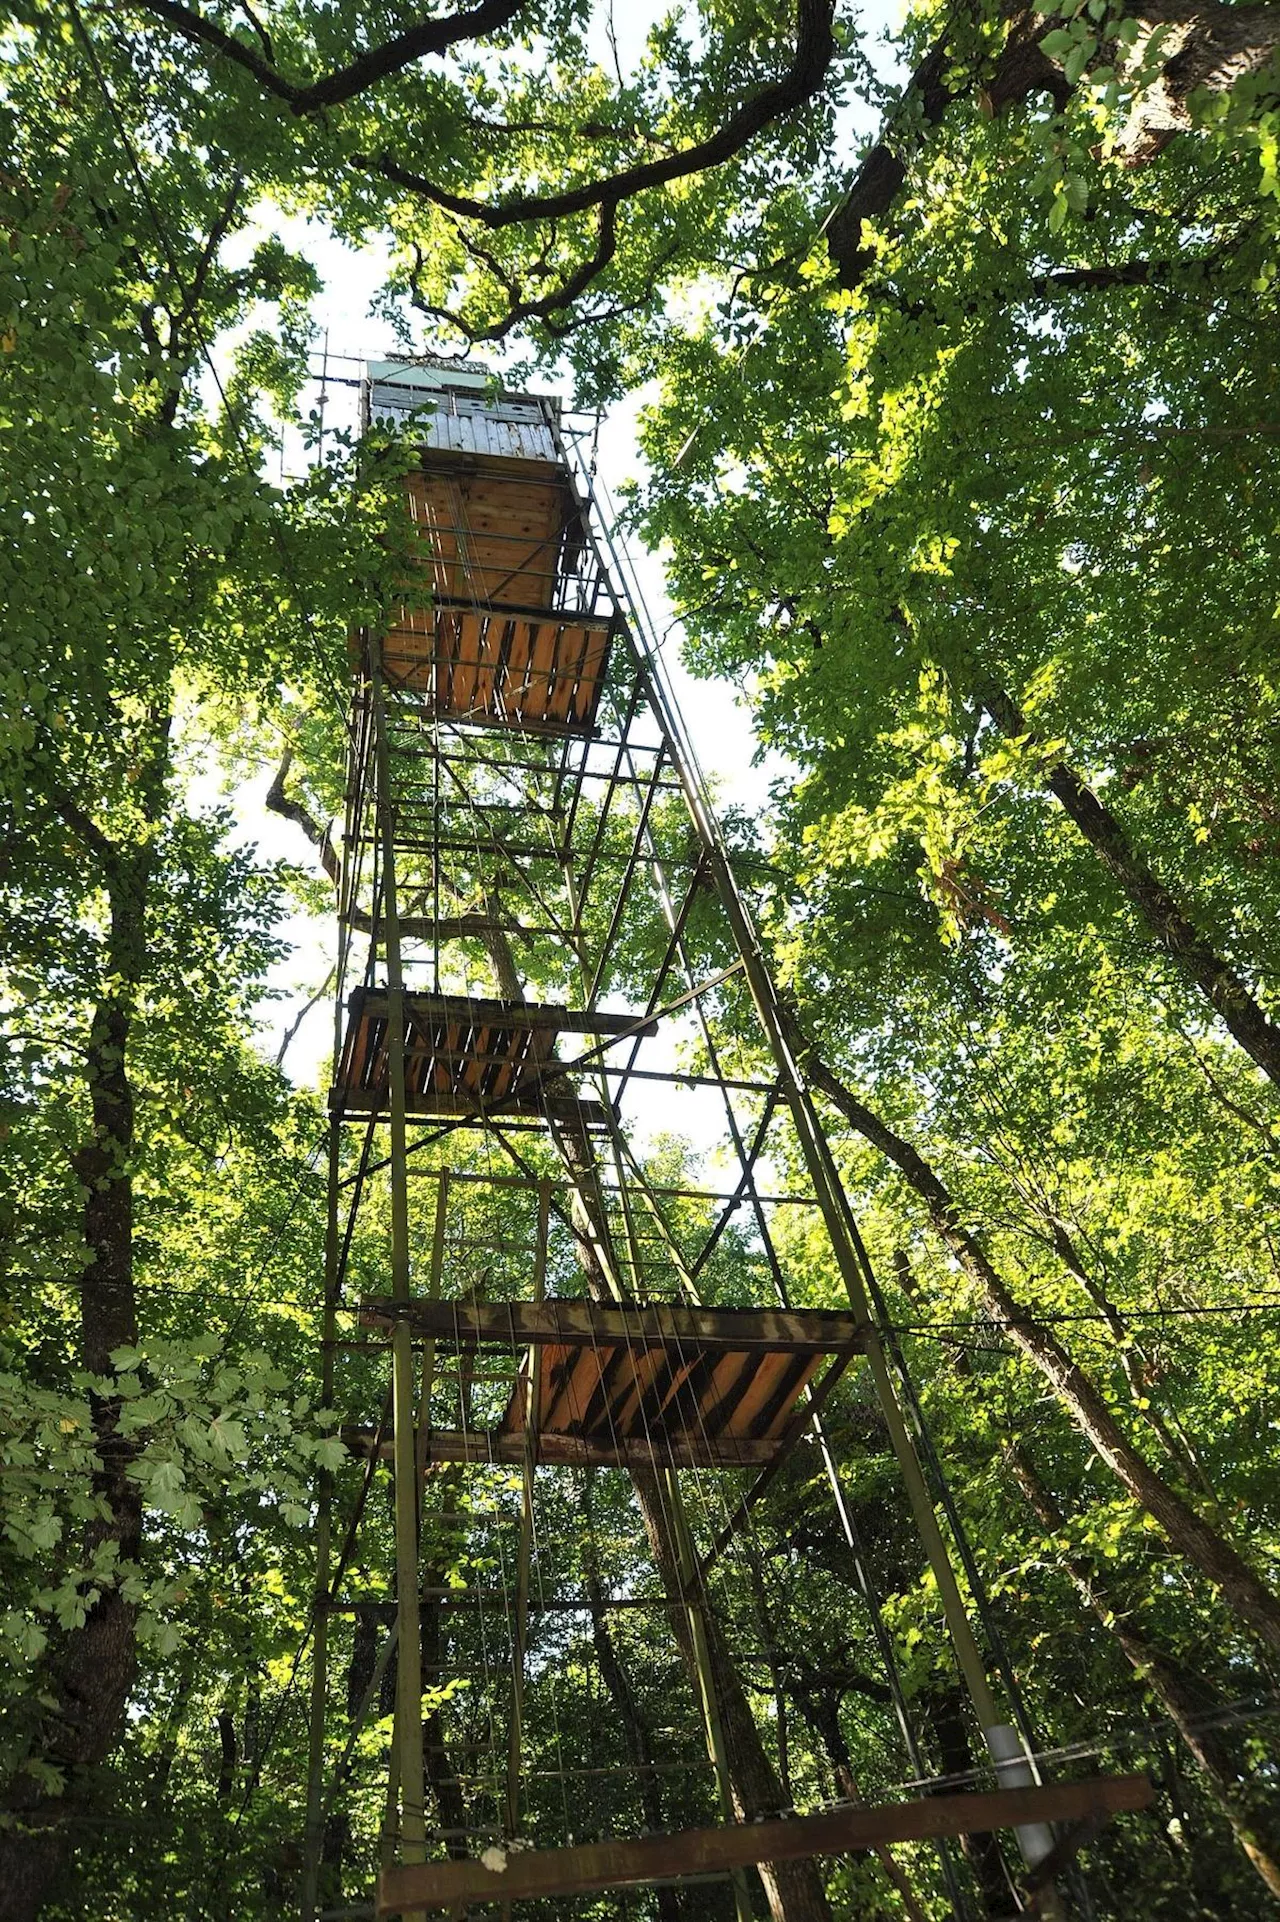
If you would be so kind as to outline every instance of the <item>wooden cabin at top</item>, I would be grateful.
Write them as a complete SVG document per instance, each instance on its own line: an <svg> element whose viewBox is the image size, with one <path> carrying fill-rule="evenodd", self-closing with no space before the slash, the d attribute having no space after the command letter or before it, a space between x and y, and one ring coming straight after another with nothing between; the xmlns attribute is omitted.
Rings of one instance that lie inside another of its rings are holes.
<svg viewBox="0 0 1280 1922"><path fill-rule="evenodd" d="M560 735L592 731L608 654L614 608L556 437L556 402L495 390L487 373L383 360L369 364L368 416L394 420L418 439L421 463L407 478L410 513L421 538L422 602L403 606L383 639L383 671L389 687L420 698L436 719Z"/></svg>

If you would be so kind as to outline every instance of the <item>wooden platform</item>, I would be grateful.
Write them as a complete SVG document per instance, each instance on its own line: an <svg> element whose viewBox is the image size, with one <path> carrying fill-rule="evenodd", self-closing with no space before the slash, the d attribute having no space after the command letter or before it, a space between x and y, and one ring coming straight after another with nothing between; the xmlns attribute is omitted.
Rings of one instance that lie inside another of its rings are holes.
<svg viewBox="0 0 1280 1922"><path fill-rule="evenodd" d="M402 606L383 639L383 665L389 684L425 696L432 712L456 721L563 732L588 732L593 726L609 651L612 612L594 563L583 572L585 548L580 511L566 473L552 464L525 460L486 460L437 454L429 466L406 478L410 512L419 531L429 602Z"/></svg>
<svg viewBox="0 0 1280 1922"><path fill-rule="evenodd" d="M633 1017L577 1013L570 1010L475 998L410 994L405 995L405 1087L408 1112L425 1115L504 1115L581 1120L602 1125L606 1114L600 1102L578 1099L573 1081L556 1062L556 1045L561 1034L581 1032L604 1035L638 1030ZM383 1112L388 1106L388 1004L385 991L358 988L351 996L338 1078L330 1094L331 1112L357 1114Z"/></svg>
<svg viewBox="0 0 1280 1922"><path fill-rule="evenodd" d="M473 606L439 605L431 611L405 611L383 638L383 668L389 685L426 696L429 712L455 722L508 727L534 732L587 733L593 728L610 641L609 626L483 610Z"/></svg>
<svg viewBox="0 0 1280 1922"><path fill-rule="evenodd" d="M879 1846L1049 1822L1079 1825L1078 1838L1115 1813L1143 1810L1154 1798L1146 1776L1132 1775L1037 1787L934 1796L915 1801L870 1807L849 1804L817 1814L544 1850L512 1851L501 1870L488 1869L479 1859L389 1867L379 1876L376 1905L377 1918L472 1903L493 1904L576 1895L770 1863L824 1856L842 1856Z"/></svg>
<svg viewBox="0 0 1280 1922"><path fill-rule="evenodd" d="M809 1415L811 1402L798 1406L805 1389L821 1373L815 1395L823 1400L865 1341L853 1316L841 1313L692 1308L668 1304L609 1306L581 1300L475 1304L377 1299L361 1303L361 1324L384 1328L406 1319L417 1335L460 1350L497 1346L524 1359L500 1426L492 1432L433 1431L426 1448L430 1461L522 1461L528 1408L536 1409L535 1459L547 1463L633 1467L769 1467L785 1453Z"/></svg>

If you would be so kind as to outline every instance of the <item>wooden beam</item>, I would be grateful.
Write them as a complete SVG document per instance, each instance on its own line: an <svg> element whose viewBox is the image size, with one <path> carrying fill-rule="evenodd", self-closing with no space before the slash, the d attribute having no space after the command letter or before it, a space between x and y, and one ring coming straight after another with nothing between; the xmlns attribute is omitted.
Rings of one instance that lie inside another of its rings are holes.
<svg viewBox="0 0 1280 1922"><path fill-rule="evenodd" d="M696 1434L679 1439L664 1437L588 1441L578 1437L543 1430L538 1437L537 1454L540 1465L568 1467L622 1467L649 1470L669 1468L758 1468L768 1466L788 1444L783 1439L710 1441ZM427 1465L459 1462L521 1466L524 1460L524 1431L436 1430L425 1440ZM343 1428L342 1438L353 1452L367 1457L372 1447L374 1430ZM390 1460L389 1444L381 1443L380 1458Z"/></svg>
<svg viewBox="0 0 1280 1922"><path fill-rule="evenodd" d="M501 1028L549 1029L565 1032L607 1035L649 1034L657 1031L657 1019L645 1024L643 1016L572 1010L558 1007L461 996L435 995L409 992L403 999L408 1018L426 1017ZM387 1013L387 995L376 991L356 988L348 999L353 1012L385 1017Z"/></svg>
<svg viewBox="0 0 1280 1922"><path fill-rule="evenodd" d="M380 1919L402 1914L408 1909L437 1909L470 1902L502 1903L642 1885L661 1879L818 1856L840 1856L882 1845L1021 1826L1030 1822L1081 1822L1094 1816L1146 1809L1154 1795L1146 1776L1131 1775L1029 1788L939 1796L876 1807L845 1806L819 1814L684 1831L632 1840L610 1840L565 1848L511 1853L502 1872L488 1869L478 1860L442 1862L385 1869L378 1881L376 1913Z"/></svg>
<svg viewBox="0 0 1280 1922"><path fill-rule="evenodd" d="M593 636L608 632L612 624L611 617L586 609L578 610L555 608L546 605L528 606L502 601L500 611L502 616L569 628L575 631L586 630ZM440 592L432 597L431 610L433 615L442 610L475 614L476 600ZM431 658L430 665L489 666L487 658L459 661L457 657L444 655ZM554 670L529 667L521 670L522 677L530 680L551 679ZM543 577L552 580L556 578L553 570L522 567L520 571L526 578ZM486 540L508 539L520 542L520 537L486 534Z"/></svg>
<svg viewBox="0 0 1280 1922"><path fill-rule="evenodd" d="M674 1347L686 1353L695 1348L739 1352L745 1355L773 1354L850 1356L863 1352L866 1337L852 1314L839 1312L706 1308L661 1302L625 1307L561 1298L541 1302L476 1303L418 1300L405 1304L384 1296L362 1301L359 1318L363 1326L386 1327L407 1319L415 1334L467 1346L496 1346L509 1351L532 1344L590 1348L623 1347L633 1350Z"/></svg>
<svg viewBox="0 0 1280 1922"><path fill-rule="evenodd" d="M580 1099L542 1092L540 1080L526 1070L529 1087L484 1103L446 1096L424 1095L407 1097L406 1111L409 1116L454 1116L482 1122L492 1115L502 1122L529 1118L579 1121L588 1125L605 1126L606 1111L602 1103L592 1099ZM329 1112L340 1116L381 1115L387 1110L387 1094L338 1083L330 1089Z"/></svg>

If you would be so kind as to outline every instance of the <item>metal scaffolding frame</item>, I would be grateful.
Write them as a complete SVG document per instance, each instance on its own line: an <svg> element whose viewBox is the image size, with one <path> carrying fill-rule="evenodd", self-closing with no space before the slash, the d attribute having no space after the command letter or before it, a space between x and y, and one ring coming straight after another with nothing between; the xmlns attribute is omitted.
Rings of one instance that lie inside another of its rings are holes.
<svg viewBox="0 0 1280 1922"><path fill-rule="evenodd" d="M553 401L471 392L463 430L450 412L449 375L415 372L415 392L436 396L405 491L422 594L356 641L338 906L340 929L322 1356L324 1402L344 1406L347 1374L390 1362L380 1404L345 1432L359 1476L320 1476L303 1922L320 1913L326 1821L349 1779L360 1731L395 1677L379 1913L422 1914L436 1845L455 1858L486 1842L518 1844L535 1783L609 1778L615 1766L577 1757L524 1773L526 1720L548 1676L530 1662L532 1626L570 1612L540 1590L539 1477L595 1465L649 1476L675 1574L666 1594L596 1597L682 1621L696 1681L684 1736L706 1752L651 1760L653 1770L712 1770L726 1833L746 1814L736 1797L714 1673L712 1572L728 1566L792 1448L813 1448L850 1555L850 1590L865 1602L914 1775L926 1772L851 1512L823 1405L853 1356L869 1377L994 1773L1045 1914L1061 1913L1053 1885L1064 1847L1037 1812L1034 1761L999 1709L868 1297L876 1289L818 1112L790 1047L766 954L581 447ZM715 1098L732 1170L728 1183L655 1179L640 1145L657 1088ZM459 1595L430 1580L434 1534L456 1535L460 1474L494 1475L512 1569ZM330 1623L365 1612L385 1634L337 1752L332 1735ZM778 1208L811 1208L848 1305L837 1313L797 1305L795 1265L775 1227ZM724 1868L740 1922L751 1917L750 1848L719 1855L701 1830L697 1844L654 1853L654 1875ZM367 1536L385 1556L388 1530L369 1494L389 1466L395 1577L374 1598L346 1593ZM424 1681L480 1679L465 1735L444 1739L442 1708L423 1715ZM739 1072L742 1033L754 1032L773 1071ZM717 1506L691 1515L687 1487L711 1478ZM958 1912L964 1897L943 1840L942 1869ZM493 451L509 402L514 452ZM468 1747L492 1760L489 1771L458 1768ZM609 1886L604 1856L570 1872L604 1877ZM443 1621L472 1621L464 1647ZM378 1285L359 1285L378 1247Z"/></svg>

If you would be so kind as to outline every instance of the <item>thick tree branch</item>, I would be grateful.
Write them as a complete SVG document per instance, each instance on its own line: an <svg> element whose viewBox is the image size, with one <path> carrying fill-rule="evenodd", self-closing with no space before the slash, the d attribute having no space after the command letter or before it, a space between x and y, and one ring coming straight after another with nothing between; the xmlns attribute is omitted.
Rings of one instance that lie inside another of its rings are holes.
<svg viewBox="0 0 1280 1922"><path fill-rule="evenodd" d="M844 286L855 286L874 260L874 253L862 244L862 223L882 218L892 206L906 179L906 162L892 141L892 122L864 158L844 200L826 228L828 251ZM927 129L939 124L956 95L944 78L949 62L946 41L937 40L913 75L903 98L911 104L920 124Z"/></svg>
<svg viewBox="0 0 1280 1922"><path fill-rule="evenodd" d="M793 1010L782 1009L789 1044L811 1082L859 1135L895 1166L922 1201L935 1231L976 1288L1016 1349L1040 1372L1081 1434L1138 1505L1151 1515L1172 1547L1214 1584L1224 1600L1273 1653L1280 1653L1280 1599L1236 1548L1155 1470L1144 1453L1129 1438L1090 1376L1077 1364L1050 1328L1036 1318L1015 1296L938 1172L912 1144L899 1135L819 1058Z"/></svg>
<svg viewBox="0 0 1280 1922"><path fill-rule="evenodd" d="M642 303L622 303L604 312L595 308L574 317L573 306L611 262L617 252L616 205L609 201L600 208L596 249L550 294L531 299L495 256L470 238L463 243L490 270L506 292L509 307L501 319L482 329L469 328L459 313L429 302L421 290L420 280L425 261L421 248L414 246L415 263L408 276L409 296L413 305L425 316L464 335L469 351L478 345L503 341L524 321L539 320L553 339L564 339L583 326L602 319L618 317ZM661 254L652 268L657 275L674 256L674 247Z"/></svg>
<svg viewBox="0 0 1280 1922"><path fill-rule="evenodd" d="M244 184L243 177L238 174L231 181L226 198L212 223L189 287L183 307L178 317L179 328L187 323L202 304L210 271L217 260L240 202Z"/></svg>
<svg viewBox="0 0 1280 1922"><path fill-rule="evenodd" d="M1266 1016L1244 978L1225 958L1219 955L1173 894L1132 847L1121 823L1076 770L1060 760L1044 775L1046 785L1128 897L1159 946L1202 991L1232 1036L1271 1080L1280 1086L1280 1029ZM1010 740L1035 741L1018 704L1004 689L991 685L982 690L980 700L993 721Z"/></svg>
<svg viewBox="0 0 1280 1922"><path fill-rule="evenodd" d="M767 126L805 104L820 87L836 49L832 27L834 0L797 0L795 54L786 72L743 103L713 135L678 152L634 166L558 194L517 196L505 201L489 202L450 192L428 178L400 165L389 153L355 156L356 164L462 218L475 220L494 230L535 220L556 218L622 202L646 190L717 167L733 157ZM170 0L155 0L155 4L170 4Z"/></svg>
<svg viewBox="0 0 1280 1922"><path fill-rule="evenodd" d="M114 871L120 859L120 851L116 845L72 798L58 789L52 792L53 806L63 823L82 845L96 856L105 869Z"/></svg>
<svg viewBox="0 0 1280 1922"><path fill-rule="evenodd" d="M908 162L923 133L939 125L953 101L963 94L979 97L984 110L996 115L1039 93L1050 93L1060 111L1073 93L1060 62L1043 54L1039 44L1055 22L1025 6L1010 6L1006 43L984 78L976 65L961 87L947 77L954 60L946 38L935 43L910 80L904 98L912 107L912 131L895 138L896 113L861 163L846 199L827 227L828 250L844 286L857 286L873 262L874 252L863 243L863 222L878 222L890 211L905 181ZM1172 135L1191 127L1190 97L1198 88L1222 94L1243 78L1262 72L1280 50L1280 8L1273 4L1233 6L1216 0L1142 0L1129 11L1142 30L1129 61L1137 60L1159 30L1165 30L1160 74L1135 102L1123 146L1132 165L1150 159ZM1103 47L1096 58L1111 61L1115 48Z"/></svg>
<svg viewBox="0 0 1280 1922"><path fill-rule="evenodd" d="M285 1057L290 1046L308 1015L327 993L334 979L336 970L331 967L320 985L308 999L284 1032L275 1059L276 1069L282 1068Z"/></svg>
<svg viewBox="0 0 1280 1922"><path fill-rule="evenodd" d="M279 766L265 797L267 808L299 826L318 853L324 872L336 887L340 885L341 869L328 829L322 829L303 804L287 794L285 785L293 760L293 749L286 746Z"/></svg>
<svg viewBox="0 0 1280 1922"><path fill-rule="evenodd" d="M524 0L485 0L468 11L419 22L380 46L367 49L347 64L318 80L303 84L289 79L267 58L207 17L175 0L138 0L138 4L164 21L189 40L204 44L253 75L264 91L286 102L294 114L302 116L341 104L422 59L441 54L459 42L498 32L509 25L520 11Z"/></svg>

